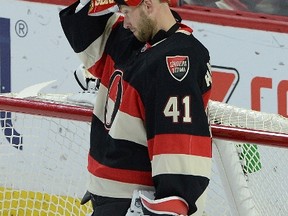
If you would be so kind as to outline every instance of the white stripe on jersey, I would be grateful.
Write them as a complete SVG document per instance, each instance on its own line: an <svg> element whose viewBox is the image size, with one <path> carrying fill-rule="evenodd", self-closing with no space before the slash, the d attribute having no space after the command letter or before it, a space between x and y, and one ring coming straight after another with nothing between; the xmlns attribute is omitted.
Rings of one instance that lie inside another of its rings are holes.
<svg viewBox="0 0 288 216"><path fill-rule="evenodd" d="M188 31L183 29L180 29L175 32L177 33L182 33L187 35L191 35L192 33Z"/></svg>
<svg viewBox="0 0 288 216"><path fill-rule="evenodd" d="M116 22L120 15L115 13L108 19L105 29L101 36L99 37L92 43L82 52L78 53L78 57L79 55L81 62L86 66L84 67L89 68L93 66L96 62L100 60L102 56L109 36L112 30L112 27Z"/></svg>
<svg viewBox="0 0 288 216"><path fill-rule="evenodd" d="M146 132L145 128L141 119L122 112L119 110L115 118L109 133L114 139L122 139L130 141L135 142L142 145L147 147L147 141ZM104 125L104 120L105 106L106 100L105 102L108 89L103 85L101 84L99 88L93 112ZM107 112L110 113L113 111L114 105L114 101L109 98L108 100L109 106L106 106Z"/></svg>
<svg viewBox="0 0 288 216"><path fill-rule="evenodd" d="M130 141L135 142L142 145L147 147L147 140L145 126L143 125L143 121L139 118L130 115L119 110L114 120L114 122L110 130L109 134L115 139L122 139Z"/></svg>
<svg viewBox="0 0 288 216"><path fill-rule="evenodd" d="M152 163L152 175L153 177L157 175L164 174L182 174L198 176L204 176L210 178L211 173L211 169L212 163L211 158L207 158L199 156L192 155L176 154L160 154L162 155L157 155L153 156ZM177 143L174 144L177 145Z"/></svg>
<svg viewBox="0 0 288 216"><path fill-rule="evenodd" d="M104 85L100 84L96 99L95 105L94 107L93 114L97 116L100 121L104 124L104 118L105 108L107 93L108 90L107 89Z"/></svg>

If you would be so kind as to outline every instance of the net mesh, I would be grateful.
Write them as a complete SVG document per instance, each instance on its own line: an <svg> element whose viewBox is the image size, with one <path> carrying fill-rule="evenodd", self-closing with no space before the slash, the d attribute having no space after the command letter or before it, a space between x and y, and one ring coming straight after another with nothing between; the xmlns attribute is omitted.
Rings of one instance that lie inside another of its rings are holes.
<svg viewBox="0 0 288 216"><path fill-rule="evenodd" d="M266 131L284 133L288 134L288 123L286 118L280 115L250 110L245 109L224 103L219 102L215 101L209 101L209 114L210 120L212 124L219 124L228 126L232 126L242 128L259 130Z"/></svg>
<svg viewBox="0 0 288 216"><path fill-rule="evenodd" d="M80 206L80 200L85 192L87 175L86 170L86 161L89 144L88 140L90 127L89 123L55 118L44 117L18 113L14 113L1 111L1 124L2 132L0 136L0 215L6 216L17 215L85 215L93 210L90 205Z"/></svg>
<svg viewBox="0 0 288 216"><path fill-rule="evenodd" d="M80 200L86 190L87 171L86 171L89 142L90 123L86 121L78 121L62 118L58 118L36 115L16 112L12 110L2 110L0 118L1 127L0 142L0 201L0 215L86 215L92 212L91 204L80 206ZM287 178L288 148L283 148L258 145L245 142L245 136L242 143L229 141L223 145L232 148L230 153L226 153L214 143L213 148L213 155L212 176L208 190L207 203L204 215L213 216L255 215L255 214L239 213L237 201L232 200L237 196L253 200L253 205L245 205L254 210L261 216L269 216L273 215L282 216L288 215L288 186L285 180ZM209 114L212 124L266 131L270 131L288 134L288 120L278 115L248 110L210 100L209 107ZM40 94L36 97L26 99L28 103L35 100L54 104L82 105L91 111L92 107L87 104L78 104L67 100L67 95ZM230 181L232 176L244 177L245 190L249 188L248 196L242 196L243 192L241 188L237 190L239 194L232 193L233 189L237 188L236 182ZM241 171L235 174L235 165L232 159L236 161ZM18 96L14 94L7 95L13 98Z"/></svg>

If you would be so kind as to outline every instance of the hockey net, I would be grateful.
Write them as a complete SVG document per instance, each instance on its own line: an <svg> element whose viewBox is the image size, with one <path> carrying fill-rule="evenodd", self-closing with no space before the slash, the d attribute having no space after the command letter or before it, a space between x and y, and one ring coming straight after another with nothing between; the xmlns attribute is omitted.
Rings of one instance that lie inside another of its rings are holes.
<svg viewBox="0 0 288 216"><path fill-rule="evenodd" d="M13 94L5 94L0 96L0 121L1 125L0 142L0 215L83 215L87 215L92 212L91 204L80 206L80 200L86 190L87 164L86 160L89 147L89 137L92 108L86 104L76 104L67 101L67 95L52 95L48 94L22 99ZM252 215L267 216L275 215L280 216L288 215L288 185L286 181L288 170L288 119L275 114L270 114L243 109L218 102L210 101L209 105L210 119L212 124L213 144L213 164L212 177L207 193L207 204L204 215L209 216L248 216Z"/></svg>

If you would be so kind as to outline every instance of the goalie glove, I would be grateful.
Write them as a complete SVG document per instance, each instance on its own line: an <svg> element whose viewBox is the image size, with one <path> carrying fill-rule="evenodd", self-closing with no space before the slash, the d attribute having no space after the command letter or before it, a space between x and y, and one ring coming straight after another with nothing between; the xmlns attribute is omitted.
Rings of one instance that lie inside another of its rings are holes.
<svg viewBox="0 0 288 216"><path fill-rule="evenodd" d="M67 98L68 101L71 101L75 103L86 104L92 106L96 105L95 104L97 93L99 86L99 79L94 78L86 69L82 63L74 72L74 76L77 82L83 91L75 94L69 95Z"/></svg>
<svg viewBox="0 0 288 216"><path fill-rule="evenodd" d="M175 196L173 196L155 200L154 193L155 192L149 191L137 191L137 190L133 192L133 195L130 207L127 212L126 216L143 216L147 215L152 216L172 216L187 215L188 211L188 206L187 202L183 199L179 197Z"/></svg>
<svg viewBox="0 0 288 216"><path fill-rule="evenodd" d="M99 87L99 80L94 77L88 72L83 64L81 64L74 72L74 76L77 82L81 88L85 91L97 91Z"/></svg>

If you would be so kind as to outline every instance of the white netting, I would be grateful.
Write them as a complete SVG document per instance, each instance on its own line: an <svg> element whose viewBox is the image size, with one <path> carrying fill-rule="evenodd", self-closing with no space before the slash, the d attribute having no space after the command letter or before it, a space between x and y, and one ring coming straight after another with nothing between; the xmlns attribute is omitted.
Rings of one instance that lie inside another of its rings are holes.
<svg viewBox="0 0 288 216"><path fill-rule="evenodd" d="M273 215L282 216L288 216L288 185L287 181L288 167L284 164L287 164L288 160L288 148L283 149L271 148L273 147L258 146L258 150L259 157L258 166L261 166L258 171L247 173L247 179L248 185L253 195L253 199L260 216L269 216Z"/></svg>
<svg viewBox="0 0 288 216"><path fill-rule="evenodd" d="M251 144L244 141L249 137L243 137L243 143L236 142L215 140L213 147L213 174L211 184L209 188L209 206L207 207L208 215L215 215L215 210L212 206L217 206L219 210L216 215L228 216L241 215L245 216L247 215L272 216L270 215L284 216L288 216L288 185L286 181L288 170L286 165L288 162L288 139L286 148ZM214 101L210 101L209 105L210 117L212 124L222 125L262 131L274 132L288 134L288 119L277 114L273 114L249 110ZM226 208L218 207L219 200L221 200ZM239 167L241 172L236 172ZM249 189L248 194L246 189L244 187ZM258 138L261 139L261 133ZM218 189L222 187L223 191ZM242 176L246 177L241 180ZM217 180L222 177L221 181Z"/></svg>
<svg viewBox="0 0 288 216"><path fill-rule="evenodd" d="M267 131L271 132L288 133L288 119L280 115L250 110L245 109L227 104L215 101L209 101L209 112L210 120L212 124L217 124L229 126L233 126L243 128L259 130Z"/></svg>
<svg viewBox="0 0 288 216"><path fill-rule="evenodd" d="M25 114L15 112L11 112L11 105L8 110L0 111L1 115L0 121L2 130L0 136L0 201L0 215L78 215L84 215L91 212L91 206L80 206L79 202L86 189L86 178L87 174L86 167L89 142L90 123L83 121L77 121L57 118L44 116ZM288 185L285 180L287 178L288 148L270 147L246 143L243 136L243 143L215 141L213 148L213 163L212 178L208 190L208 199L205 215L212 216L247 216L251 215L268 216L274 215L281 216L288 216ZM271 114L242 109L231 105L210 101L209 106L211 123L219 125L234 126L259 130L284 133L288 133L288 123L287 119L275 114ZM39 94L39 96L27 99L27 104L31 100L47 102L47 106L58 103L74 105L76 103L67 101L67 95L51 95ZM91 111L92 107L84 103L84 107ZM13 97L18 96L10 93L8 96Z"/></svg>
<svg viewBox="0 0 288 216"><path fill-rule="evenodd" d="M86 188L87 175L86 168L87 154L89 146L89 135L90 127L89 123L69 120L1 111L1 126L2 130L0 136L0 215L5 216L18 215L16 216L35 215L85 215L92 210L90 206L80 206L80 200L85 192Z"/></svg>

